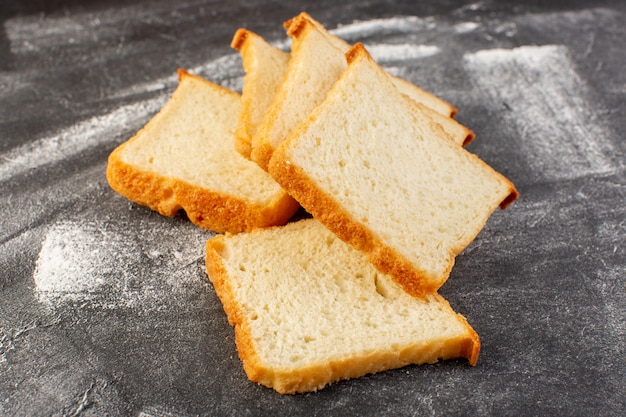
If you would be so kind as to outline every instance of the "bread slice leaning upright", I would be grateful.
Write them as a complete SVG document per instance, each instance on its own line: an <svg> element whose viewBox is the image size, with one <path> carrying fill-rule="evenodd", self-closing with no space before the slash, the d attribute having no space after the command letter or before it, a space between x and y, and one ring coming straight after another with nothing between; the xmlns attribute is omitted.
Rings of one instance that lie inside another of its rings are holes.
<svg viewBox="0 0 626 417"><path fill-rule="evenodd" d="M453 311L448 302L436 293L420 299L412 297L386 275L378 273L362 254L343 242L314 219L305 219L282 226L234 235L219 235L207 241L206 254L207 271L231 323L234 327L238 352L249 379L282 393L290 394L317 390L333 382L412 364L432 363L441 359L466 358L474 366L481 348L478 336L463 317Z"/></svg>
<svg viewBox="0 0 626 417"><path fill-rule="evenodd" d="M464 146L470 143L475 137L475 133L465 126L453 119L457 112L456 108L446 101L408 81L392 75L390 75L391 80L398 90L408 98L421 107L423 112L441 126L446 133L450 136L452 140ZM334 35L329 31L318 21L314 19L306 12L302 12L298 17L284 23L287 29L293 24L297 24L298 19L305 19L312 23L321 34L343 54L347 53L352 46L344 40Z"/></svg>
<svg viewBox="0 0 626 417"><path fill-rule="evenodd" d="M191 221L202 228L218 232L236 232L285 223L300 207L267 173L235 151L233 141L240 105L240 95L183 70L179 70L179 85L166 105L132 138L115 149L109 156L106 175L111 188L131 200L172 218L183 209Z"/></svg>
<svg viewBox="0 0 626 417"><path fill-rule="evenodd" d="M326 94L345 69L346 65L344 54L331 43L327 41L323 34L309 21L304 18L296 18L287 31L288 35L292 37L291 56L285 74L267 111L252 141L251 159L256 162L265 170L274 150L291 132L301 121L305 119L316 106L323 101Z"/></svg>
<svg viewBox="0 0 626 417"><path fill-rule="evenodd" d="M389 274L410 293L418 296L436 291L448 277L456 256L472 241L498 206L505 207L518 196L513 184L478 158L448 139L441 127L412 106L396 88L382 68L375 63L361 44L357 44L348 54L348 68L328 94L325 100L275 151L269 163L269 172L306 210L342 239L367 254L370 260L381 272Z"/></svg>
<svg viewBox="0 0 626 417"><path fill-rule="evenodd" d="M287 68L290 54L270 44L257 34L243 28L236 31L230 46L239 51L242 59L243 68L245 73L241 98L241 109L235 134L235 149L249 160L252 147L251 142L270 104Z"/></svg>
<svg viewBox="0 0 626 417"><path fill-rule="evenodd" d="M283 78L264 117L251 141L252 147L250 158L265 170L274 150L282 143L299 123L306 119L309 115L324 99L331 88L346 68L345 52L349 49L349 45L344 41L332 35L318 22L310 18L309 14L303 13L285 23L288 35L292 38L291 56ZM412 100L415 105L422 107L424 114L442 126L443 130L448 134L451 140L461 145L467 145L474 137L473 132L450 117L441 114L426 105L446 103L435 97L429 101L416 101L404 93L407 100ZM394 84L405 86L403 91L410 89L410 83L392 77ZM414 86L414 90L423 91Z"/></svg>
<svg viewBox="0 0 626 417"><path fill-rule="evenodd" d="M443 116L452 117L456 115L457 109L449 103L433 94L426 91L414 84L398 77L390 75L392 81L397 88L403 93L415 101L428 107ZM345 54L349 51L352 45L332 33L328 30L318 21L313 18L306 12L302 12L298 17L307 19L316 26L316 27L334 46ZM295 19L285 22L285 27L289 27Z"/></svg>

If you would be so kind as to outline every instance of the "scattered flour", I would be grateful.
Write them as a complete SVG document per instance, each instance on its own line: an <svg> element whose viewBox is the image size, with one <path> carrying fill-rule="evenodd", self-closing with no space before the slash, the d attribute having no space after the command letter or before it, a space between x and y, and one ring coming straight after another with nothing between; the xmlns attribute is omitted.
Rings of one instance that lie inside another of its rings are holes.
<svg viewBox="0 0 626 417"><path fill-rule="evenodd" d="M92 297L112 282L121 283L128 282L129 271L126 266L135 264L140 258L141 253L136 242L126 240L122 235L101 229L95 224L60 223L52 227L47 234L38 258L34 275L37 291L46 298L51 299L63 298L77 300Z"/></svg>
<svg viewBox="0 0 626 417"><path fill-rule="evenodd" d="M483 95L490 106L505 118L506 125L514 126L516 132L511 132L519 139L517 145L523 150L518 154L524 158L536 176L546 179L576 178L583 175L610 173L615 169L611 157L613 152L610 140L612 133L598 121L594 104L590 102L588 88L583 80L575 71L566 47L558 45L526 46L513 49L496 49L480 51L464 55L464 64L473 81L478 94ZM503 112L504 107L512 111Z"/></svg>
<svg viewBox="0 0 626 417"><path fill-rule="evenodd" d="M453 29L455 33L462 34L469 33L474 31L480 27L479 23L473 22L461 22L463 23L456 24Z"/></svg>
<svg viewBox="0 0 626 417"><path fill-rule="evenodd" d="M417 59L435 55L439 53L440 49L436 46L430 45L400 44L366 44L365 46L374 59L381 64L392 61L401 61Z"/></svg>
<svg viewBox="0 0 626 417"><path fill-rule="evenodd" d="M197 265L203 258L204 243L208 235L194 226L160 228L154 221L149 224L136 223L131 229L119 224L94 221L73 222L68 221L55 224L50 228L45 238L37 260L33 278L36 292L40 299L53 305L93 303L105 308L134 307L149 309L163 305L164 300L174 300L191 296L194 292L194 288L205 284L204 279L197 279Z"/></svg>
<svg viewBox="0 0 626 417"><path fill-rule="evenodd" d="M103 144L114 142L128 126L139 126L160 109L168 98L163 96L141 102L123 106L107 114L91 118L64 129L54 135L41 138L13 149L4 154L0 160L0 181L4 181L33 169L46 165L59 162L90 148Z"/></svg>
<svg viewBox="0 0 626 417"><path fill-rule="evenodd" d="M366 37L375 34L379 34L387 32L391 32L400 34L407 33L411 33L424 30L433 29L436 27L436 20L432 17L421 18L416 16L402 16L393 18L375 19L355 22L351 24L343 25L329 31L337 36L348 39L356 37Z"/></svg>

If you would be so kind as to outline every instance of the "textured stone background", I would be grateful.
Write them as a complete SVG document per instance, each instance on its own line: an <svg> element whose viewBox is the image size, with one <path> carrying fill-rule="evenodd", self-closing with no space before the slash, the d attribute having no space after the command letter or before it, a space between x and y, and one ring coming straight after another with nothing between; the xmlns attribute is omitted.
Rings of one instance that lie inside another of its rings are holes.
<svg viewBox="0 0 626 417"><path fill-rule="evenodd" d="M587 415L616 416L625 414L626 204L623 133L626 129L625 4L619 1L372 1L260 2L183 0L182 1L3 1L0 10L0 411L2 416L382 415ZM242 87L241 62L229 44L236 29L245 26L284 48L287 44L281 23L304 9L348 41L362 41L385 68L447 99L459 109L458 119L478 134L469 149L516 183L522 197L507 210L495 212L477 239L457 259L453 273L441 292L481 335L482 351L476 368L461 361L409 367L335 384L317 393L284 397L247 381L234 347L234 335L204 271L204 241L213 234L196 228L183 218L168 219L128 202L108 187L104 174L108 152L135 133L164 104L176 85L176 68L183 67L236 91Z"/></svg>

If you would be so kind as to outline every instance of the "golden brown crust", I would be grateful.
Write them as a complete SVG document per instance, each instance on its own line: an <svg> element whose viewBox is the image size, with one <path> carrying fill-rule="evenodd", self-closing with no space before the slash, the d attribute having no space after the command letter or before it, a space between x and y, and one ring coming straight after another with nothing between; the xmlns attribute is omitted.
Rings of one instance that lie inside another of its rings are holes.
<svg viewBox="0 0 626 417"><path fill-rule="evenodd" d="M234 233L251 230L255 228L284 224L299 209L299 204L286 193L282 193L271 204L265 205L253 204L234 196L195 186L179 179L140 169L123 161L121 155L127 145L137 140L155 126L165 113L168 107L177 99L173 97L158 114L157 114L133 137L119 146L109 155L106 176L111 187L120 194L137 203L148 207L168 217L174 217L181 209L185 211L191 222L205 229L220 232L230 232ZM231 94L238 94L221 87L210 83L202 78L189 73L183 69L178 69L179 80L189 77L202 81Z"/></svg>
<svg viewBox="0 0 626 417"><path fill-rule="evenodd" d="M235 140L234 142L235 150L247 159L250 159L251 147L249 131L249 116L243 113L243 110L238 117L239 118L239 122L235 131ZM247 50L245 47L246 43L252 35L252 33L246 29L240 28L235 33L230 46L241 53L242 57L246 54Z"/></svg>
<svg viewBox="0 0 626 417"><path fill-rule="evenodd" d="M240 129L238 128L235 134L234 146L236 151L244 157L249 160L251 160L251 154L252 148L251 143L246 140L246 136L239 131Z"/></svg>
<svg viewBox="0 0 626 417"><path fill-rule="evenodd" d="M269 142L263 137L257 144L253 144L251 147L250 159L258 164L263 170L267 171L268 167L269 160L271 159L274 150Z"/></svg>
<svg viewBox="0 0 626 417"><path fill-rule="evenodd" d="M284 27L285 25L287 35L294 37L299 37L303 32L303 31L307 29L308 25L312 23L307 14L303 13L284 23Z"/></svg>
<svg viewBox="0 0 626 417"><path fill-rule="evenodd" d="M246 373L249 379L255 382L259 382L267 380L266 374L271 373L263 367L257 353L250 335L249 323L241 312L241 308L236 300L234 292L230 283L228 274L223 264L222 260L221 253L224 248L223 237L219 235L213 238L208 240L206 246L206 269L209 277L222 304L230 325L234 327L236 347Z"/></svg>
<svg viewBox="0 0 626 417"><path fill-rule="evenodd" d="M248 38L250 34L251 33L247 30L243 28L239 28L235 33L231 42L230 46L234 49L240 51L242 50L243 46Z"/></svg>
<svg viewBox="0 0 626 417"><path fill-rule="evenodd" d="M106 173L110 186L116 191L130 200L150 208L168 217L174 217L181 209L185 211L190 221L200 227L210 231L236 233L257 228L285 224L300 206L286 193L271 205L265 206L253 205L235 197L210 190L203 189L180 180L141 170L121 160L118 156L124 145L122 145L110 155Z"/></svg>
<svg viewBox="0 0 626 417"><path fill-rule="evenodd" d="M466 328L466 335L453 340L443 338L429 343L417 343L396 349L372 352L324 362L301 368L272 369L262 363L253 342L249 325L237 301L222 259L222 254L225 249L223 236L218 235L206 242L206 270L227 315L229 323L234 327L237 350L247 376L250 380L271 388L282 394L291 394L315 391L334 382L401 367L411 364L435 363L439 360L458 358L467 358L471 366L475 365L480 348L480 341L476 333L462 316L457 314ZM442 297L435 293L436 300L452 311L451 305Z"/></svg>
<svg viewBox="0 0 626 417"><path fill-rule="evenodd" d="M464 316L460 314L456 314L457 317L461 322L466 330L467 334L470 336L462 343L460 352L458 356L459 357L467 358L471 366L475 366L477 362L480 351L481 343L478 333L473 329ZM447 300L437 293L432 296L439 302L445 304L450 311L454 311Z"/></svg>
<svg viewBox="0 0 626 417"><path fill-rule="evenodd" d="M372 231L353 219L349 212L342 207L330 196L315 185L315 181L310 178L298 167L290 163L288 159L284 154L283 147L279 147L274 153L269 165L269 173L293 197L300 203L303 208L344 241L366 254L371 263L381 272L389 275L411 295L419 297L435 292L446 280L452 268L454 260L450 257L449 264L442 278L429 276L426 272L415 267L403 256L385 245Z"/></svg>

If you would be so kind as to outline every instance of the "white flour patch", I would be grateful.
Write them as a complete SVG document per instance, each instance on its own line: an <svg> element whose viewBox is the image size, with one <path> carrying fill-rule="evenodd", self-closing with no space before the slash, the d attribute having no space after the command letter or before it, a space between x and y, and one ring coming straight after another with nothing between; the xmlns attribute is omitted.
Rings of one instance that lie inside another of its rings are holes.
<svg viewBox="0 0 626 417"><path fill-rule="evenodd" d="M91 36L93 33L93 29L67 16L55 18L46 17L48 18L28 16L28 17L13 18L6 21L4 25L5 30L10 40L11 52L16 55L39 51L42 49L61 44L68 44L77 43L81 41L77 36Z"/></svg>
<svg viewBox="0 0 626 417"><path fill-rule="evenodd" d="M415 16L403 16L394 18L378 19L374 19L366 21L355 22L351 24L342 25L329 31L335 35L343 38L366 37L375 34L379 34L389 32L400 34L418 32L427 29L433 29L437 26L433 17L422 18Z"/></svg>
<svg viewBox="0 0 626 417"><path fill-rule="evenodd" d="M560 179L573 178L589 174L611 173L615 168L611 156L613 152L610 140L612 133L599 122L594 103L590 103L588 89L583 79L577 74L564 46L548 45L544 46L527 46L514 49L498 49L478 51L464 56L464 64L474 83L478 94L483 95L485 103L505 119L504 124L514 127L512 135L516 136L521 153L536 176L547 179ZM504 107L511 111L502 111Z"/></svg>
<svg viewBox="0 0 626 417"><path fill-rule="evenodd" d="M241 91L243 84L243 71L241 59L239 54L229 54L203 64L189 68L185 68L188 72L198 75L214 83L217 83L234 91ZM121 90L114 95L115 98L131 97L140 94L162 91L175 88L178 84L178 77L175 72L170 75L150 82L136 84L126 89Z"/></svg>
<svg viewBox="0 0 626 417"><path fill-rule="evenodd" d="M141 257L141 251L135 242L129 241L119 234L107 231L93 224L62 223L54 226L48 232L41 249L34 274L34 279L38 293L48 300L66 299L73 301L91 298L108 286L120 287L129 281L131 272L126 266L135 264Z"/></svg>
<svg viewBox="0 0 626 417"><path fill-rule="evenodd" d="M36 292L40 299L53 305L92 303L104 308L131 307L146 309L158 308L168 301L189 297L197 293L193 288L204 285L204 280L197 277L197 263L203 259L204 244L209 232L200 231L196 226L168 227L160 226L154 222L133 224L131 228L121 225L107 224L103 222L69 222L57 223L49 229L38 257L33 277Z"/></svg>
<svg viewBox="0 0 626 417"><path fill-rule="evenodd" d="M232 53L218 58L209 62L189 69L189 72L199 75L210 81L221 85L224 87L234 91L241 91L243 84L243 76L244 74L240 54Z"/></svg>
<svg viewBox="0 0 626 417"><path fill-rule="evenodd" d="M393 61L402 61L422 58L438 54L440 50L437 46L429 45L401 44L366 44L366 48L372 56L377 62L382 63Z"/></svg>
<svg viewBox="0 0 626 417"><path fill-rule="evenodd" d="M2 155L0 159L0 181L5 181L12 177L45 165L59 162L90 148L100 145L113 142L122 131L133 125L139 126L162 107L167 97L159 97L154 99L127 105L119 108L107 114L91 118L65 129L54 135L42 138L18 147Z"/></svg>
<svg viewBox="0 0 626 417"><path fill-rule="evenodd" d="M474 22L461 22L463 23L456 24L453 28L455 33L460 34L470 33L478 29L480 26L478 23Z"/></svg>

